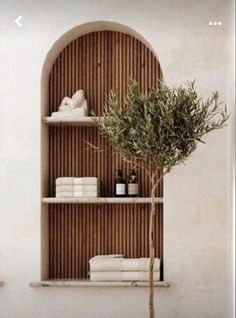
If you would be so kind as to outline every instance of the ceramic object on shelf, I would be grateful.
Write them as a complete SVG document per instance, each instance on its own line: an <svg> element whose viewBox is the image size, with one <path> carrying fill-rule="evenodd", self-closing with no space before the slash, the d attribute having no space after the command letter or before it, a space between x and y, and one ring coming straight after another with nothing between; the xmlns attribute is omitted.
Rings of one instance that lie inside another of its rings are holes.
<svg viewBox="0 0 236 318"><path fill-rule="evenodd" d="M56 118L74 118L83 117L87 116L88 112L87 98L86 100L84 90L80 89L71 97L73 98L65 97L64 97L59 108L57 112L53 112L51 116L51 117Z"/></svg>

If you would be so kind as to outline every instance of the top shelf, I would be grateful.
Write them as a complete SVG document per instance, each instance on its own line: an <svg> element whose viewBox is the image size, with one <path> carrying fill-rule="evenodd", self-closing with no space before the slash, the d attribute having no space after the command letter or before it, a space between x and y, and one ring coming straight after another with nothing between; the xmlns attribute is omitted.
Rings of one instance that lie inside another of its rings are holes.
<svg viewBox="0 0 236 318"><path fill-rule="evenodd" d="M43 117L42 122L47 125L52 126L97 126L95 119L101 118L103 117L99 117L87 116L86 117L74 118L61 118L47 117Z"/></svg>

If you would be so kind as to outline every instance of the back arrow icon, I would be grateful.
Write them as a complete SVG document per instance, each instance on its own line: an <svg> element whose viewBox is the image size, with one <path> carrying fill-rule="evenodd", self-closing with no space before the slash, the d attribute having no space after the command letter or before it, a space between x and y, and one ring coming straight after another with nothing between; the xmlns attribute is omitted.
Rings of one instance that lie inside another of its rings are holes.
<svg viewBox="0 0 236 318"><path fill-rule="evenodd" d="M19 27L22 27L22 23L21 25L20 21L22 18L22 16L17 17L14 21Z"/></svg>

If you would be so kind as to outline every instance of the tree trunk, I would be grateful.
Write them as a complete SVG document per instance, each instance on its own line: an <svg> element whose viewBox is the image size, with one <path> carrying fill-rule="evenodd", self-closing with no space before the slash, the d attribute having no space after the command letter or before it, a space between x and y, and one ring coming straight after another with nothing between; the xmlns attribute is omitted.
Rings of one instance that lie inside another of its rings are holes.
<svg viewBox="0 0 236 318"><path fill-rule="evenodd" d="M154 266L155 250L153 237L154 233L154 228L155 208L155 191L156 187L155 180L156 176L154 172L151 177L151 209L150 214L149 235L149 255L150 259L149 272L149 318L155 318L154 297L154 279L153 274L154 276L153 270Z"/></svg>

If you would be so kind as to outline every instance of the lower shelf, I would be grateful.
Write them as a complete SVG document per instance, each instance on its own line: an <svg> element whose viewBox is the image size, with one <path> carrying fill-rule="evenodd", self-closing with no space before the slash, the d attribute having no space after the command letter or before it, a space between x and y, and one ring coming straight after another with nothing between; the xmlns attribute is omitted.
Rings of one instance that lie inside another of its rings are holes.
<svg viewBox="0 0 236 318"><path fill-rule="evenodd" d="M151 203L151 198L149 197L134 197L136 198L124 197L120 198L116 197L111 197L83 198L66 198L50 197L41 198L43 203L52 204L66 203L75 204L123 204L128 204L128 203L132 204ZM155 199L155 203L163 203L163 198L161 197L156 197Z"/></svg>
<svg viewBox="0 0 236 318"><path fill-rule="evenodd" d="M32 287L148 287L149 282L133 282L135 281L129 282L94 282L89 280L83 279L85 280L80 279L82 280L48 280L36 282L30 282L29 286ZM170 283L163 281L159 281L154 283L155 288L156 287L170 287Z"/></svg>

